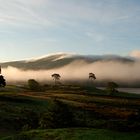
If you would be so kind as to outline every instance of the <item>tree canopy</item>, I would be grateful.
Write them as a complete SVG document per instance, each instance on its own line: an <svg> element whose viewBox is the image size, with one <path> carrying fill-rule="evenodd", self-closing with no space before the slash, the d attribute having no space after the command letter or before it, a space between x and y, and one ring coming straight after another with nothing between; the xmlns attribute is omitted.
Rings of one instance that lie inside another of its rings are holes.
<svg viewBox="0 0 140 140"><path fill-rule="evenodd" d="M36 91L40 90L40 85L37 81L33 79L29 79L28 81L28 85L31 90L36 90Z"/></svg>
<svg viewBox="0 0 140 140"><path fill-rule="evenodd" d="M59 74L55 73L51 75L54 81L55 81L55 85L60 82L57 82L60 80L61 76Z"/></svg>
<svg viewBox="0 0 140 140"><path fill-rule="evenodd" d="M0 87L5 87L6 85L6 80L5 80L3 75L0 75Z"/></svg>
<svg viewBox="0 0 140 140"><path fill-rule="evenodd" d="M95 74L93 73L89 73L89 79L95 80L96 78Z"/></svg>

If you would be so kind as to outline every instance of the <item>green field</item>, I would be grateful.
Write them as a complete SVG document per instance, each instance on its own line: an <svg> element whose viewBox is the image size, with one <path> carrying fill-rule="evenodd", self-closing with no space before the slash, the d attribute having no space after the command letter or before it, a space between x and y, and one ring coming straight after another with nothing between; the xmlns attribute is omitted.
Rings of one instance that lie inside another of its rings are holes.
<svg viewBox="0 0 140 140"><path fill-rule="evenodd" d="M83 139L90 140L95 139L100 140L119 140L124 139L131 140L139 139L140 137L139 133L140 129L140 96L132 94L124 93L117 93L110 96L106 91L93 88L89 89L85 87L73 86L48 87L45 91L38 92L32 91L28 89L23 87L12 86L8 86L5 88L1 88L0 91L0 139L15 140L31 140L43 140L47 139L54 140L52 139L61 140L79 140ZM64 115L68 113L68 116ZM58 102L60 104L55 104Z"/></svg>
<svg viewBox="0 0 140 140"><path fill-rule="evenodd" d="M132 133L123 133L110 131L102 129L98 129L80 128L71 128L67 129L63 128L65 129L57 129L39 130L34 130L26 132L24 132L18 135L10 137L4 138L1 140L17 140L22 139L31 140L29 139L36 140L138 140L140 138L140 134Z"/></svg>

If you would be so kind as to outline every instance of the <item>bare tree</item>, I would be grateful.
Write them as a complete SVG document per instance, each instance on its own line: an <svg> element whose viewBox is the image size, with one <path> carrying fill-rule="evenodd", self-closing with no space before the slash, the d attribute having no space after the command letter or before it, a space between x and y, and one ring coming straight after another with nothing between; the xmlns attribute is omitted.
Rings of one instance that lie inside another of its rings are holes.
<svg viewBox="0 0 140 140"><path fill-rule="evenodd" d="M57 82L58 84L61 77L59 74L55 73L51 75L55 83L56 86Z"/></svg>

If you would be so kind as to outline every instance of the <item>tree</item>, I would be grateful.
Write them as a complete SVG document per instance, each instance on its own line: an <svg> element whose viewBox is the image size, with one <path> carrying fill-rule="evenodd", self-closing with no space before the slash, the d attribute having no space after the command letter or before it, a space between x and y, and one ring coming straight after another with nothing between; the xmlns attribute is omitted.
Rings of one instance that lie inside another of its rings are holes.
<svg viewBox="0 0 140 140"><path fill-rule="evenodd" d="M118 88L118 84L114 82L108 82L107 87L107 91L111 94L116 93L114 92L118 92L116 88Z"/></svg>
<svg viewBox="0 0 140 140"><path fill-rule="evenodd" d="M93 73L89 73L89 81L90 79L92 85L93 82L96 78L95 74Z"/></svg>
<svg viewBox="0 0 140 140"><path fill-rule="evenodd" d="M28 81L28 85L31 90L33 90L37 91L41 90L40 84L35 80L33 79L29 79Z"/></svg>
<svg viewBox="0 0 140 140"><path fill-rule="evenodd" d="M89 79L93 80L97 79L96 78L95 74L91 73L89 73Z"/></svg>
<svg viewBox="0 0 140 140"><path fill-rule="evenodd" d="M55 73L51 75L55 83L55 85L61 83L59 81L61 77L59 74Z"/></svg>
<svg viewBox="0 0 140 140"><path fill-rule="evenodd" d="M0 87L5 87L6 85L6 80L5 80L3 75L0 75Z"/></svg>

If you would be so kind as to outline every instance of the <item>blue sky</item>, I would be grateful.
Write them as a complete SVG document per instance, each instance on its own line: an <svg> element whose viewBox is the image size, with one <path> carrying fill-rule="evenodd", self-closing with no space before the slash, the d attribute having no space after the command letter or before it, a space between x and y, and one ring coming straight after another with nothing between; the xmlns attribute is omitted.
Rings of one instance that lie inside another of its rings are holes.
<svg viewBox="0 0 140 140"><path fill-rule="evenodd" d="M140 49L140 0L0 0L0 61L5 61L18 60L45 55L50 53L63 52L83 54L97 54L95 55L109 54L128 55L133 52L139 53Z"/></svg>

